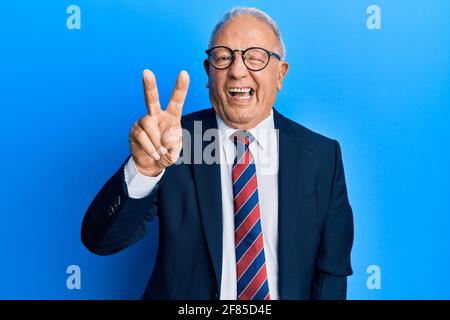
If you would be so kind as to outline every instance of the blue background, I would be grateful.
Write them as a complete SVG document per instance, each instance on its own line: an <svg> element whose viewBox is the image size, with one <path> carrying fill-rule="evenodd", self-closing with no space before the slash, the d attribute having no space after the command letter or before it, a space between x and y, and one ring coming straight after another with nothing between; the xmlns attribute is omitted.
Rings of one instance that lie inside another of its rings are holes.
<svg viewBox="0 0 450 320"><path fill-rule="evenodd" d="M146 239L115 256L101 257L89 253L80 243L80 226L85 210L96 193L128 155L128 134L130 126L145 113L141 83L142 69L151 68L157 76L162 104L166 104L178 72L184 68L191 75L191 85L183 113L210 107L205 84L207 80L202 65L210 31L223 12L233 6L255 6L267 12L279 23L287 48L287 59L291 68L275 105L282 113L316 131L336 139L341 143L349 193L355 219L355 242L352 254L354 274L349 280L348 298L356 299L450 299L450 183L449 112L450 92L450 1L425 0L257 1L102 1L75 0L71 1L3 1L0 7L0 125L2 182L0 186L1 215L0 232L0 299L80 299L139 298L150 276L155 257L158 224L153 223ZM66 288L66 267L73 264L81 267L81 291ZM368 30L366 8L372 4L380 5L382 30ZM81 30L68 30L66 9L71 3L81 7ZM368 290L366 267L374 264L381 268L381 290Z"/></svg>

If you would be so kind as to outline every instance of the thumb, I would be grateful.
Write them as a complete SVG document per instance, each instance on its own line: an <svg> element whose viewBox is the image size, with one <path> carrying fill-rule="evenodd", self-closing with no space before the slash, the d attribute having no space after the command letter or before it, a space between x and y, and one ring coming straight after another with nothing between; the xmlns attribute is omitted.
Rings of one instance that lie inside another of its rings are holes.
<svg viewBox="0 0 450 320"><path fill-rule="evenodd" d="M167 129L166 129L161 136L161 141L164 146L168 149L172 149L180 144L181 144L182 138L182 128L180 127L171 127Z"/></svg>

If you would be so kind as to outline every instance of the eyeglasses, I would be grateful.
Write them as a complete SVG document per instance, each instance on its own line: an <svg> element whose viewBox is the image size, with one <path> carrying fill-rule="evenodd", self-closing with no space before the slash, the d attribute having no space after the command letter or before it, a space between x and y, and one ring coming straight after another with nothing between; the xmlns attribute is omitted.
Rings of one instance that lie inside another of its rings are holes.
<svg viewBox="0 0 450 320"><path fill-rule="evenodd" d="M221 70L228 69L226 68L230 67L236 58L236 52L241 52L244 64L249 70L254 71L259 71L263 69L268 65L271 56L275 56L278 60L282 60L279 54L269 51L263 48L257 47L251 47L244 50L234 50L225 46L217 46L204 51L208 56L208 60L214 68Z"/></svg>

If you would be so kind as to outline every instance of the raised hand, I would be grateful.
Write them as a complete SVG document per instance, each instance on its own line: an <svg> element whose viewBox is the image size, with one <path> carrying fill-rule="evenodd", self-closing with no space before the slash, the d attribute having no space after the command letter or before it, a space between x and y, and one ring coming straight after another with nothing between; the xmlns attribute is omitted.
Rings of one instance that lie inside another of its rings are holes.
<svg viewBox="0 0 450 320"><path fill-rule="evenodd" d="M165 110L161 109L155 75L150 70L146 69L143 73L143 81L145 102L147 107L147 114L138 120L132 127L130 131L129 138L130 147L132 156L138 170L142 174L149 176L157 176L166 167L170 166L177 161L182 147L182 138L181 117L183 105L186 97L189 85L189 76L187 72L183 71L179 74L169 102Z"/></svg>

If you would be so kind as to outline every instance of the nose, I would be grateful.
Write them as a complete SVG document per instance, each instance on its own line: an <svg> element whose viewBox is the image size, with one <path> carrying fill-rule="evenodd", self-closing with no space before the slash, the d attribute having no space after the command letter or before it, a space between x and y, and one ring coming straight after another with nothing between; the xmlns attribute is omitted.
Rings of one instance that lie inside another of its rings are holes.
<svg viewBox="0 0 450 320"><path fill-rule="evenodd" d="M243 78L248 75L248 70L243 61L242 54L241 52L235 52L236 55L234 60L232 64L229 68L229 76L235 79L239 79Z"/></svg>

